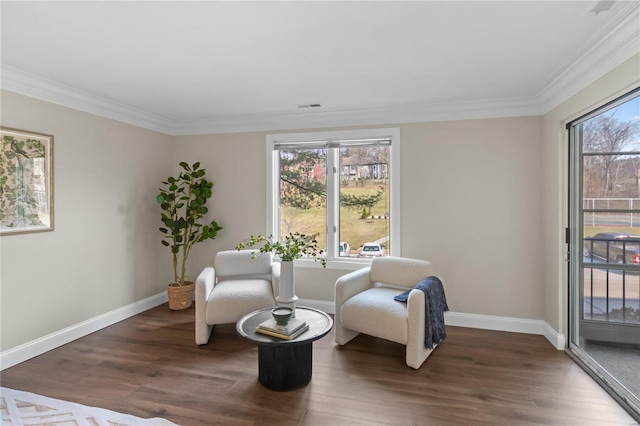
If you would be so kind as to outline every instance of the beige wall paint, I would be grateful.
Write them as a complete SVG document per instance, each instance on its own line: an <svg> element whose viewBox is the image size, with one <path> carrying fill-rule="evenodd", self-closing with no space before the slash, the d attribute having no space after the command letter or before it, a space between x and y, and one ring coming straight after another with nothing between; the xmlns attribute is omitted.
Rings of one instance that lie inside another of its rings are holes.
<svg viewBox="0 0 640 426"><path fill-rule="evenodd" d="M171 277L170 254L159 243L159 210L154 200L159 182L177 171L178 161L200 161L215 184L209 217L216 217L224 228L217 239L194 247L188 272L194 279L218 250L232 249L250 234L266 231L265 132L172 137L8 92L2 92L2 125L55 135L55 232L4 237L0 238L1 332L0 350L6 350L163 291ZM566 333L566 272L562 257L564 248L561 237L566 217L566 144L563 123L639 84L640 54L544 116L406 124L401 125L402 151L402 255L433 260L436 273L444 279L451 310L459 312L544 320L560 333ZM312 268L297 271L298 297L332 301L334 281L345 272Z"/></svg>
<svg viewBox="0 0 640 426"><path fill-rule="evenodd" d="M413 124L402 126L403 159L402 184L402 243L404 256L423 258L433 261L436 273L444 278L450 309L456 312L534 319L541 319L544 312L540 266L540 231L542 224L540 217L540 117L512 118Z"/></svg>
<svg viewBox="0 0 640 426"><path fill-rule="evenodd" d="M54 186L55 232L6 236L1 237L1 338L0 347L3 351L164 291L166 285L159 259L160 247L155 219L158 213L155 197L159 183L171 166L170 148L172 137L9 92L2 92L1 124L5 126L54 135Z"/></svg>
<svg viewBox="0 0 640 426"><path fill-rule="evenodd" d="M544 320L560 334L567 334L567 263L563 260L566 247L564 243L564 228L568 226L567 218L568 212L568 140L565 125L570 121L608 102L640 85L640 53L625 62L589 86L544 115L543 120L543 136L541 181L543 186L542 211L543 223L542 264L544 268L544 287L545 307Z"/></svg>
<svg viewBox="0 0 640 426"><path fill-rule="evenodd" d="M542 282L540 269L541 225L540 213L541 117L514 118L458 121L401 125L402 233L402 255L433 260L436 272L444 278L451 309L460 312L533 319L541 319L544 313ZM212 260L213 253L219 249L232 249L252 233L266 232L265 152L267 131L237 134L178 137L174 149L174 160L201 161L215 182L214 213L225 228L216 241L194 251L190 272L195 275ZM296 268L297 295L301 298L333 300L333 287L337 278L348 271Z"/></svg>
<svg viewBox="0 0 640 426"><path fill-rule="evenodd" d="M234 249L239 242L248 238L250 234L264 233L266 224L266 187L265 183L266 171L265 134L259 132L249 133L177 137L172 152L172 161L174 165L174 173L178 174L177 164L183 160L190 164L199 161L206 170L206 178L214 183L213 195L209 203L208 220L215 218L223 228L215 239L193 246L188 265L189 276L195 279L204 267L212 264L215 253L220 250ZM168 249L162 256L169 263L170 253Z"/></svg>

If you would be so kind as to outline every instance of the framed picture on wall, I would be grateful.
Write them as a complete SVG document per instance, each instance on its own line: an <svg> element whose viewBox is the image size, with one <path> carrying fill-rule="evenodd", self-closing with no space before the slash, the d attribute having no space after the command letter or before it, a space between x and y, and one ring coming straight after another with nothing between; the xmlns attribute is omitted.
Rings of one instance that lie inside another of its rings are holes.
<svg viewBox="0 0 640 426"><path fill-rule="evenodd" d="M53 211L53 138L54 136L4 127L0 127L1 148L0 153L0 232L2 236L36 232L50 231L54 230Z"/></svg>

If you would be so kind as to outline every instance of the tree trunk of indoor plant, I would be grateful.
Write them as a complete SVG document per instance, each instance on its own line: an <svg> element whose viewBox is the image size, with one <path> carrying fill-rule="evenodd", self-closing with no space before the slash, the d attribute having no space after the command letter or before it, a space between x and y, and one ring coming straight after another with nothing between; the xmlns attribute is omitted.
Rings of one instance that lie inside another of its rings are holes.
<svg viewBox="0 0 640 426"><path fill-rule="evenodd" d="M180 286L179 284L175 283L169 284L167 292L168 292L169 306L170 310L182 310L190 308L192 304L194 291L195 287L195 283L189 281L185 281L184 285Z"/></svg>

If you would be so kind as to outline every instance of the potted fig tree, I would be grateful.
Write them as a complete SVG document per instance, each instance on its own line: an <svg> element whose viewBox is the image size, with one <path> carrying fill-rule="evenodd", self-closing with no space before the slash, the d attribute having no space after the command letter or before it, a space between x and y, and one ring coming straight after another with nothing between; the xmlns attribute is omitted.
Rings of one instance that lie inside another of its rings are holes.
<svg viewBox="0 0 640 426"><path fill-rule="evenodd" d="M158 229L165 235L160 242L165 246L170 248L172 254L174 275L173 280L168 286L169 306L170 310L180 310L189 308L192 303L195 284L189 280L186 274L186 264L191 250L194 244L216 237L218 231L222 229L214 219L209 223L203 221L204 216L208 213L207 202L212 196L213 183L205 179L205 169L200 168L200 163L196 162L191 166L185 162L180 162L181 171L177 177L169 176L166 181L162 181L163 186L156 198L161 207L161 219L164 226Z"/></svg>

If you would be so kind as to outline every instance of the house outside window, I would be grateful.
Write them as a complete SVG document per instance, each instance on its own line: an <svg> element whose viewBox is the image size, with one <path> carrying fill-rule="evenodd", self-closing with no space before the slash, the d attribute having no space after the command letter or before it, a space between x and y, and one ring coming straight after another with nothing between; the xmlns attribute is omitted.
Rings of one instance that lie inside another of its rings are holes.
<svg viewBox="0 0 640 426"><path fill-rule="evenodd" d="M341 262L365 262L376 256L400 255L400 198L400 131L396 128L300 133L267 135L267 179L268 215L267 232L279 239L288 234L297 232L315 237L320 247L324 249L330 267Z"/></svg>

